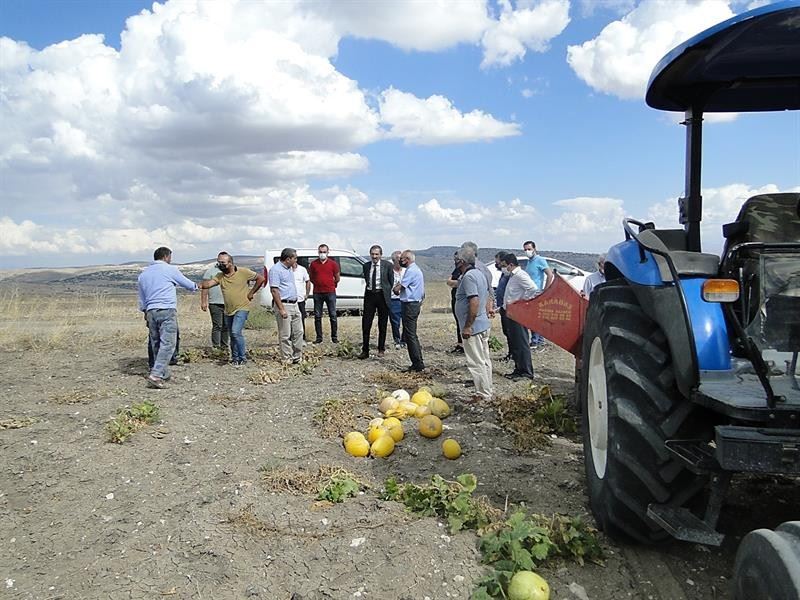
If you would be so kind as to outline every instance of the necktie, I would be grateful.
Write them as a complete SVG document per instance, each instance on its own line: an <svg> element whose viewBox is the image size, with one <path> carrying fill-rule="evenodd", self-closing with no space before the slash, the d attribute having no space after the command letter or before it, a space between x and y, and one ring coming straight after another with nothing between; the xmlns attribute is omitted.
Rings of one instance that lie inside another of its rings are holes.
<svg viewBox="0 0 800 600"><path fill-rule="evenodd" d="M371 289L372 291L376 291L377 287L377 267L373 262L372 269L372 274Z"/></svg>

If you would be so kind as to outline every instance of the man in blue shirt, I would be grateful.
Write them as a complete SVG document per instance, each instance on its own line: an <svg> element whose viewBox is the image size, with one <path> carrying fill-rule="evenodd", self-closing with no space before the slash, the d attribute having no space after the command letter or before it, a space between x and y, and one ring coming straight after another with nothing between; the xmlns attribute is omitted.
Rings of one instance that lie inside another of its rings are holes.
<svg viewBox="0 0 800 600"><path fill-rule="evenodd" d="M463 340L467 366L475 386L475 394L472 401L489 400L492 395L492 365L488 341L491 327L486 308L489 295L484 274L476 268L476 253L472 248L463 246L458 251L457 262L461 275L456 293L456 302L455 309Z"/></svg>
<svg viewBox="0 0 800 600"><path fill-rule="evenodd" d="M298 304L297 287L295 281L293 267L297 262L297 251L292 248L284 248L281 253L279 261L269 270L268 278L278 329L280 345L283 361L288 364L298 364L302 361L303 339L303 332L302 319Z"/></svg>
<svg viewBox="0 0 800 600"><path fill-rule="evenodd" d="M553 282L554 276L552 270L545 259L538 255L535 243L529 240L524 242L523 246L523 250L528 260L525 270L531 278L538 289L543 291ZM530 343L530 347L536 347L544 344L544 338L538 333L531 331Z"/></svg>
<svg viewBox="0 0 800 600"><path fill-rule="evenodd" d="M139 309L143 312L149 329L151 348L155 359L147 379L148 387L159 389L165 388L165 381L170 378L169 363L175 349L177 338L177 306L176 285L195 292L199 286L182 274L177 267L171 265L172 251L166 247L158 247L154 253L154 261L142 271L138 279L138 293Z"/></svg>
<svg viewBox="0 0 800 600"><path fill-rule="evenodd" d="M417 334L417 323L421 308L421 304L424 298L424 280L422 272L415 262L415 254L410 250L406 250L401 253L400 260L400 265L406 269L400 282L394 286L393 291L400 296L403 331L408 353L412 364L405 371L423 371L425 367L420 343Z"/></svg>

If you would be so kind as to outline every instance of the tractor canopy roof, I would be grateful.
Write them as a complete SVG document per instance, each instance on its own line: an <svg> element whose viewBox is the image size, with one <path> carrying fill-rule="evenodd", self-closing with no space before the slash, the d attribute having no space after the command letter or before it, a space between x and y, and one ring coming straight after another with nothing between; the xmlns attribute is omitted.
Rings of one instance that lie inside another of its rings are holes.
<svg viewBox="0 0 800 600"><path fill-rule="evenodd" d="M743 13L703 31L672 50L656 66L649 81L646 96L646 103L653 108L672 111L700 110L704 112L741 112L791 110L800 109L800 0L786 0Z"/></svg>

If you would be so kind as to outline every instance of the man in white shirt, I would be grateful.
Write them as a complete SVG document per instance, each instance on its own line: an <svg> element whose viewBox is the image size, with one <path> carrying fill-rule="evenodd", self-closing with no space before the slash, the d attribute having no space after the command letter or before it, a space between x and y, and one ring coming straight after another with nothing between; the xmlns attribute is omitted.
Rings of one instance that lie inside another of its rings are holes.
<svg viewBox="0 0 800 600"><path fill-rule="evenodd" d="M588 299L596 286L607 281L604 274L605 254L600 254L597 259L598 271L587 276L585 280L582 292L582 296Z"/></svg>
<svg viewBox="0 0 800 600"><path fill-rule="evenodd" d="M519 266L516 256L512 253L504 253L499 257L500 267L510 275L504 292L503 305L507 307L516 301L532 299L538 292L538 288L528 273ZM507 330L507 336L510 352L515 365L513 371L504 376L510 379L514 380L525 379L533 379L534 375L531 360L531 354L528 335L528 331L524 326L509 318Z"/></svg>
<svg viewBox="0 0 800 600"><path fill-rule="evenodd" d="M303 335L303 342L307 341L306 336L305 322L306 314L306 299L310 293L311 285L307 269L296 261L292 267L297 291L297 303L301 316Z"/></svg>

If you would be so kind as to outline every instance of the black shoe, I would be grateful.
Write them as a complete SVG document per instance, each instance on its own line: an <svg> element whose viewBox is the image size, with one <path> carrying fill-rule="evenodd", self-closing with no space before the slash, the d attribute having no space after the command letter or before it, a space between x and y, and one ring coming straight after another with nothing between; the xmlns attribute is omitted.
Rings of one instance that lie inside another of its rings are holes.
<svg viewBox="0 0 800 600"><path fill-rule="evenodd" d="M179 361L176 359L172 360L169 363L170 366L175 366L179 364Z"/></svg>
<svg viewBox="0 0 800 600"><path fill-rule="evenodd" d="M504 375L505 378L515 381L520 379L524 376L522 374L516 371L512 371L512 372L505 374Z"/></svg>
<svg viewBox="0 0 800 600"><path fill-rule="evenodd" d="M332 338L332 343L336 344L340 343L339 342L338 338Z"/></svg>
<svg viewBox="0 0 800 600"><path fill-rule="evenodd" d="M420 372L424 371L425 367L424 366L420 367L411 366L400 370L402 371L400 372Z"/></svg>
<svg viewBox="0 0 800 600"><path fill-rule="evenodd" d="M314 340L313 344L319 344L323 343L323 340L321 339L317 339L315 340Z"/></svg>
<svg viewBox="0 0 800 600"><path fill-rule="evenodd" d="M365 359L369 358L369 354L364 352L362 352L356 357L359 359Z"/></svg>
<svg viewBox="0 0 800 600"><path fill-rule="evenodd" d="M464 353L464 349L462 345L456 345L451 349L447 351L447 352L451 354L461 353L463 354Z"/></svg>

